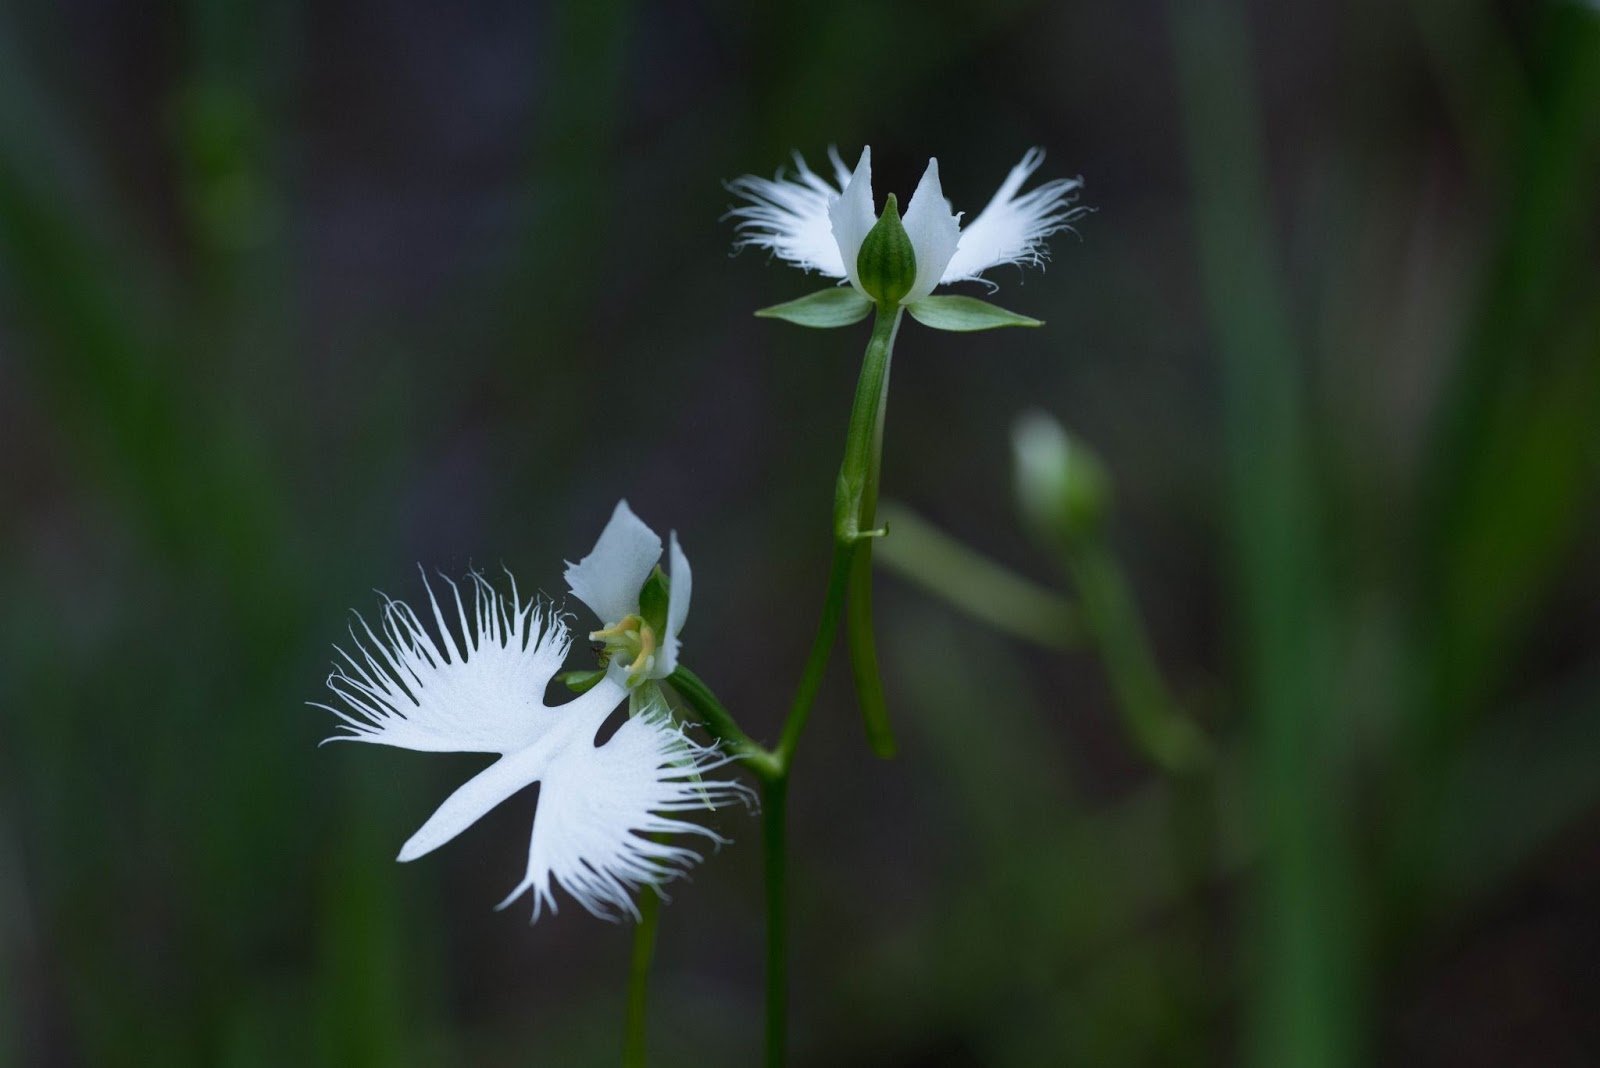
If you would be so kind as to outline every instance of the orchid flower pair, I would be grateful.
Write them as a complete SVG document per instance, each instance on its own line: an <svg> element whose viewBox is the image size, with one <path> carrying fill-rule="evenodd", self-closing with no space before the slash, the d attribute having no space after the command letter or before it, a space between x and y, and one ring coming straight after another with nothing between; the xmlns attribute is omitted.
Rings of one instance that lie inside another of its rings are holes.
<svg viewBox="0 0 1600 1068"><path fill-rule="evenodd" d="M591 633L605 666L581 694L563 704L547 705L545 692L562 668L573 642L566 621L552 606L520 598L513 579L509 598L473 572L470 613L454 580L444 606L424 576L432 630L407 603L385 597L377 631L358 615L350 630L354 652L343 651L327 683L345 707L318 705L342 719L341 733L327 740L373 743L426 752L485 752L500 758L451 794L401 849L398 860L412 861L444 845L496 806L535 781L541 784L525 876L500 907L531 891L535 921L546 906L556 911L552 880L592 913L604 918L638 914L632 898L641 886L658 886L699 860L694 850L660 840L668 834L696 835L721 843L720 835L679 815L751 796L743 784L699 778L731 760L715 746L702 746L674 724L657 683L675 669L691 594L691 570L674 532L670 546L670 576L659 568L662 540L621 501L591 553L565 571L569 588L605 625ZM629 699L631 714L605 743L596 745L597 732L623 701Z"/></svg>
<svg viewBox="0 0 1600 1068"><path fill-rule="evenodd" d="M682 815L754 796L743 784L701 778L736 759L731 744L781 797L790 758L828 651L832 624L821 625L800 700L777 750L761 750L728 719L717 725L718 705L678 660L692 590L689 564L673 533L664 573L662 540L621 502L590 554L564 572L571 594L595 612L601 625L588 634L600 659L597 669L561 673L573 641L565 618L551 606L500 592L474 572L470 613L456 582L443 605L424 575L431 627L408 604L385 597L377 630L360 618L327 683L343 707L320 705L343 721L338 739L424 751L494 753L499 759L457 789L404 845L397 859L410 862L445 844L492 809L535 781L541 784L525 876L500 906L532 893L534 919L555 906L554 883L599 917L640 916L633 895L684 872L700 858L693 849L663 841L666 835L721 836ZM868 147L852 172L832 150L834 182L818 176L797 156L796 178L744 176L727 187L747 202L731 211L741 235L737 245L765 247L783 260L846 283L757 313L813 327L845 326L880 311L863 369L840 485L849 490L843 563L850 565L873 487L888 357L902 308L927 326L964 331L1040 323L972 297L932 295L939 284L977 280L1001 265L1043 263L1046 237L1066 227L1082 210L1071 205L1080 181L1060 178L1021 192L1044 158L1037 149L1027 153L965 230L942 191L937 160L930 160L901 220L893 194L876 211ZM675 723L660 683L667 678L723 742L702 746ZM604 744L595 744L603 725L625 700L631 714ZM578 695L564 703L547 705L545 692L558 678ZM842 601L832 593L825 611L836 624ZM769 827L768 852L784 848Z"/></svg>

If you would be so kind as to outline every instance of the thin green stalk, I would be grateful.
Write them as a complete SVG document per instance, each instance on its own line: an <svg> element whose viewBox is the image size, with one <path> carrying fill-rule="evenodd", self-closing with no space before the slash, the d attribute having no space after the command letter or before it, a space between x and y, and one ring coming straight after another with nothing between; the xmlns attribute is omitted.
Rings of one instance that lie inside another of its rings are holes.
<svg viewBox="0 0 1600 1068"><path fill-rule="evenodd" d="M870 745L880 757L890 757L896 751L878 667L872 608L872 545L879 492L883 438L893 345L903 313L897 305L891 312L880 305L864 358L851 418L839 483L840 499L836 501L836 541L843 542L852 555L847 582L847 640L857 695Z"/></svg>
<svg viewBox="0 0 1600 1068"><path fill-rule="evenodd" d="M788 984L787 971L786 827L787 777L783 776L764 782L763 797L763 844L767 921L766 998L767 1025L766 1029L765 1062L768 1068L780 1068L786 1061Z"/></svg>
<svg viewBox="0 0 1600 1068"><path fill-rule="evenodd" d="M878 752L892 751L872 642L869 554L862 551L881 531L871 530L877 501L886 400L893 344L902 315L902 309L879 307L858 379L836 491L834 515L834 546L826 591L817 630L777 746L770 756L777 766L763 780L763 840L768 918L766 1064L779 1067L786 1059L787 1021L786 798L793 758L816 697L848 598L856 594L856 607L851 616L851 649L858 692L869 736Z"/></svg>
<svg viewBox="0 0 1600 1068"><path fill-rule="evenodd" d="M781 773L786 775L816 696L845 606L852 592L866 592L852 618L851 650L856 667L857 690L870 739L892 741L877 673L870 604L870 571L853 576L856 558L881 531L872 530L877 501L886 400L893 346L902 314L901 308L879 308L863 359L851 413L842 463L837 481L834 514L834 547L827 590L817 631L776 751Z"/></svg>
<svg viewBox="0 0 1600 1068"><path fill-rule="evenodd" d="M849 546L836 543L831 564L827 590L817 630L775 752L778 763L778 777L787 777L794 753L820 686L842 614L853 553Z"/></svg>
<svg viewBox="0 0 1600 1068"><path fill-rule="evenodd" d="M1089 488L1104 479L1097 462L1081 448L1080 472L1071 497L1080 507L1063 507L1055 523L1044 530L1075 584L1083 632L1105 666L1115 698L1115 706L1127 736L1169 783L1166 829L1174 862L1179 913L1173 941L1185 950L1174 958L1167 979L1183 1033L1199 1034L1214 1014L1213 980L1226 960L1205 916L1205 896L1216 862L1217 838L1216 753L1210 740L1173 697L1151 647L1144 622L1124 573L1106 538L1103 495L1094 508Z"/></svg>
<svg viewBox="0 0 1600 1068"><path fill-rule="evenodd" d="M888 718L887 704L882 685L873 626L872 593L872 544L866 540L854 551L847 583L846 612L846 641L850 653L852 673L869 745L877 756L886 759L894 757L896 745Z"/></svg>
<svg viewBox="0 0 1600 1068"><path fill-rule="evenodd" d="M654 954L659 915L660 897L652 887L644 887L639 894L639 918L635 927L627 994L627 1008L623 1056L623 1068L644 1068L647 1062L647 1002L649 974Z"/></svg>
<svg viewBox="0 0 1600 1068"><path fill-rule="evenodd" d="M763 780L771 779L781 771L774 755L749 737L738 725L732 715L703 681L687 667L679 665L667 680L696 713L712 735L718 739L754 773Z"/></svg>
<svg viewBox="0 0 1600 1068"><path fill-rule="evenodd" d="M1139 614L1122 571L1104 541L1103 532L1097 529L1064 539L1064 557L1078 590L1085 629L1103 660L1115 694L1117 707L1128 734L1149 759L1167 773L1181 775L1198 769L1210 757L1210 742L1174 701L1152 652Z"/></svg>
<svg viewBox="0 0 1600 1068"><path fill-rule="evenodd" d="M1066 650L1081 641L1081 622L1070 600L1017 574L934 526L910 509L891 501L883 507L884 526L893 530L895 536L885 539L878 556L890 569L978 621L1007 634L1049 649Z"/></svg>
<svg viewBox="0 0 1600 1068"><path fill-rule="evenodd" d="M864 355L852 408L835 503L835 532L837 541L853 545L864 534L870 532L877 499L887 392L893 345L903 312L899 307L889 310L880 307L874 321L873 331Z"/></svg>

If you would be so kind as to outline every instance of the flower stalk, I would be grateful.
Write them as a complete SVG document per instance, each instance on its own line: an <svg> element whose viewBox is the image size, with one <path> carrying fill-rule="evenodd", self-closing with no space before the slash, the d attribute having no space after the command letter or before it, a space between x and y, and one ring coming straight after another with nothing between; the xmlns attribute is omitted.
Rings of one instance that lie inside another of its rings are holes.
<svg viewBox="0 0 1600 1068"><path fill-rule="evenodd" d="M724 745L728 751L763 782L770 781L783 770L777 755L753 740L740 728L731 714L699 676L686 667L679 664L668 680L677 694L687 703L708 731Z"/></svg>
<svg viewBox="0 0 1600 1068"><path fill-rule="evenodd" d="M776 747L768 751L748 737L706 683L680 664L667 680L709 731L762 782L763 847L767 913L767 1005L766 1062L770 1067L785 1063L787 1042L787 854L786 807L789 776L797 747L813 707L847 605L854 679L873 749L882 756L893 754L893 738L889 729L873 643L870 592L871 544L887 531L873 528L878 496L887 393L893 346L903 310L897 306L880 304L863 360L836 486L833 549L829 575L817 629Z"/></svg>
<svg viewBox="0 0 1600 1068"><path fill-rule="evenodd" d="M629 973L623 1056L622 1061L624 1068L644 1068L647 1063L647 1010L649 974L654 955L661 897L653 888L647 887L640 892L638 906L640 916L635 926Z"/></svg>
<svg viewBox="0 0 1600 1068"><path fill-rule="evenodd" d="M1167 686L1153 654L1123 572L1098 531L1062 540L1063 557L1078 593L1080 610L1087 635L1098 651L1109 678L1129 736L1150 761L1167 774L1182 778L1198 771L1211 760L1211 746L1207 738L1181 710Z"/></svg>
<svg viewBox="0 0 1600 1068"><path fill-rule="evenodd" d="M788 992L787 957L786 817L788 782L786 772L765 783L762 793L763 860L767 921L765 1062L768 1068L780 1068L786 1061L788 1028L787 1024Z"/></svg>
<svg viewBox="0 0 1600 1068"><path fill-rule="evenodd" d="M900 576L984 625L1043 649L1062 652L1083 644L1082 624L1075 606L1063 595L1027 579L929 522L906 505L891 501L883 505L884 524L895 531L876 551L876 558Z"/></svg>
<svg viewBox="0 0 1600 1068"><path fill-rule="evenodd" d="M1014 434L1015 493L1026 527L1060 559L1075 585L1083 634L1105 664L1125 730L1133 744L1164 773L1180 777L1199 771L1212 760L1210 741L1174 700L1150 646L1141 615L1105 532L1112 498L1109 474L1090 448L1046 415L1031 412L1018 421Z"/></svg>
<svg viewBox="0 0 1600 1068"><path fill-rule="evenodd" d="M855 686L868 738L875 753L884 759L894 755L895 747L878 668L872 613L872 565L873 541L888 531L875 525L880 481L882 446L893 345L901 319L902 309L880 304L864 360L848 434L839 487L846 498L836 502L836 550L851 556L846 594L847 616L846 631Z"/></svg>

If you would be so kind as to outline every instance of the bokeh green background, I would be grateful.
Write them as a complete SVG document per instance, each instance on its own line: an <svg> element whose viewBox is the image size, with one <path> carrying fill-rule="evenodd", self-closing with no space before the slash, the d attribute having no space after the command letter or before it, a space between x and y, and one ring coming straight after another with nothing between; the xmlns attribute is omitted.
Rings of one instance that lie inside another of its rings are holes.
<svg viewBox="0 0 1600 1068"><path fill-rule="evenodd" d="M868 754L839 662L800 755L793 795L795 1059L806 1064L1582 1066L1600 1063L1600 594L1596 478L1600 457L1600 15L1590 4L1542 2L726 3L8 3L0 11L0 1065L590 1064L616 1059L629 934L570 907L535 926L490 908L521 873L532 799L523 796L423 863L395 866L397 847L478 759L316 746L330 722L311 708L348 609L418 592L415 567L506 566L553 595L620 495L688 546L697 584L687 655L757 737L773 736L820 604L833 474L864 330L809 332L749 315L817 284L754 253L731 258L725 178L871 142L880 191L908 192L930 153L969 217L1028 145L1047 148L1046 176L1082 173L1093 208L1042 273L1000 272L1000 302L1050 321L1044 330L955 337L906 326L891 391L884 492L1033 579L1074 591L1017 522L1009 485L1008 427L1029 406L1055 413L1105 459L1118 494L1113 533L1172 687L1223 747L1222 771L1199 795L1166 786L1127 742L1097 658L1002 638L886 572L879 578L879 630L902 755L884 764ZM651 1039L660 1064L750 1064L759 1048L761 923L756 820L726 811L714 823L737 840L677 887L662 922ZM1217 830L1200 892L1183 894L1181 841L1214 800Z"/></svg>

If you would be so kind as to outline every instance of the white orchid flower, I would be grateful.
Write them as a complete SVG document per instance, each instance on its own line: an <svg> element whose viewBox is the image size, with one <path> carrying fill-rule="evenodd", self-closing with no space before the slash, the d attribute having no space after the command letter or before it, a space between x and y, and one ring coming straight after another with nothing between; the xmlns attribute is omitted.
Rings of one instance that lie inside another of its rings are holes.
<svg viewBox="0 0 1600 1068"><path fill-rule="evenodd" d="M871 172L871 151L866 147L852 173L832 148L833 182L813 172L797 153L795 177L744 176L729 183L729 190L748 202L729 211L738 221L739 247L758 246L805 270L847 281L856 296L818 294L765 313L814 326L842 325L863 318L874 304L904 305L919 320L944 329L980 329L995 325L1025 325L1015 321L951 321L953 308L980 315L972 305L990 306L963 297L960 304L942 304L957 298L929 298L938 285L975 280L997 289L984 273L1007 264L1042 265L1047 256L1046 238L1064 229L1085 209L1072 207L1081 179L1053 179L1024 194L1021 189L1043 161L1043 151L1032 148L1012 170L983 210L964 229L941 188L937 159L931 159L901 219L892 193L881 215L875 211ZM884 277L867 260L873 245L868 238L892 222L909 244L910 263Z"/></svg>
<svg viewBox="0 0 1600 1068"><path fill-rule="evenodd" d="M544 693L568 654L572 638L565 623L550 607L520 600L513 585L509 600L474 573L473 613L467 613L458 587L451 581L457 627L454 631L426 579L433 632L406 603L385 598L378 632L358 616L351 628L354 650L343 650L327 683L345 707L317 704L342 719L341 733L327 740L373 743L426 752L481 752L498 754L500 759L458 788L402 847L397 860L412 861L444 845L500 803L533 782L541 782L525 876L499 908L531 891L535 921L546 907L556 912L552 881L598 917L639 916L632 897L641 886L660 886L700 859L694 850L658 840L664 834L696 835L721 844L722 836L679 815L750 796L744 785L699 778L731 760L716 748L698 745L673 724L659 703L626 720L604 744L595 745L600 726L629 694L624 682L609 676L566 704L547 706Z"/></svg>
<svg viewBox="0 0 1600 1068"><path fill-rule="evenodd" d="M669 676L677 666L681 632L688 614L692 589L692 572L674 531L670 536L670 574L662 573L657 566L664 552L660 537L634 514L625 500L619 502L591 552L576 564L568 564L564 577L572 593L595 613L604 626L588 635L592 641L602 643L602 656L609 665L610 675L633 687Z"/></svg>

